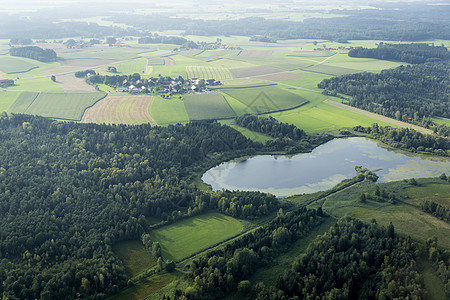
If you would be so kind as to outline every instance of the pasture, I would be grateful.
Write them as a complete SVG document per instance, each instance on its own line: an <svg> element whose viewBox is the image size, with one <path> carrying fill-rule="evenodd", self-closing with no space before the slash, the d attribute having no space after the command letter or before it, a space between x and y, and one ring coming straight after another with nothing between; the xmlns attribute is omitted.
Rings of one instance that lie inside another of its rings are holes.
<svg viewBox="0 0 450 300"><path fill-rule="evenodd" d="M0 70L8 74L13 74L27 72L31 70L39 67L38 65L33 63L26 60L21 59L13 57L6 56L2 56L1 58L0 56Z"/></svg>
<svg viewBox="0 0 450 300"><path fill-rule="evenodd" d="M222 89L220 90L241 102L247 107L246 111L249 113L258 113L258 114L285 110L300 106L308 102L306 99L296 94L286 91L275 86L271 86L267 87L262 87L234 89Z"/></svg>
<svg viewBox="0 0 450 300"><path fill-rule="evenodd" d="M12 92L0 91L0 113L9 111L10 106L14 103L19 96L20 94L20 92Z"/></svg>
<svg viewBox="0 0 450 300"><path fill-rule="evenodd" d="M86 109L107 95L101 92L95 93L83 93L63 94L41 93L22 93L10 108L10 112L38 115L46 117L68 120L80 121Z"/></svg>
<svg viewBox="0 0 450 300"><path fill-rule="evenodd" d="M210 79L221 80L219 81L226 80L234 78L233 77L231 73L228 69L224 68L217 67L199 66L187 66L186 69L186 73L187 71L188 78L192 78L205 79L205 80Z"/></svg>
<svg viewBox="0 0 450 300"><path fill-rule="evenodd" d="M408 203L418 206L422 200L427 200L432 201L444 206L450 207L450 185L443 181L440 183L427 183L420 186L412 186L407 188L406 191L409 197L409 198L405 200Z"/></svg>
<svg viewBox="0 0 450 300"><path fill-rule="evenodd" d="M243 224L239 221L231 217L217 213L209 213L182 220L170 225L154 230L150 233L152 240L161 243L162 253L164 257L171 261L176 261L184 258L199 251L240 233L243 229Z"/></svg>
<svg viewBox="0 0 450 300"><path fill-rule="evenodd" d="M183 97L183 101L190 120L221 119L233 118L237 116L236 115L222 94L214 92L210 93L196 94L188 94Z"/></svg>
<svg viewBox="0 0 450 300"><path fill-rule="evenodd" d="M154 96L154 97L150 105L150 114L158 125L166 125L180 123L184 123L189 122L189 118L184 105L183 101L177 98L168 99L164 99L159 96Z"/></svg>
<svg viewBox="0 0 450 300"><path fill-rule="evenodd" d="M263 75L274 74L283 72L283 70L269 66L255 66L257 67L243 68L230 69L231 72L235 78L241 78L254 77Z"/></svg>
<svg viewBox="0 0 450 300"><path fill-rule="evenodd" d="M139 59L135 59L128 61L120 63L119 68L118 66L118 71L123 74L131 74L138 73L142 75L147 73L147 59L145 58L137 58Z"/></svg>
<svg viewBox="0 0 450 300"><path fill-rule="evenodd" d="M271 137L258 132L252 131L246 128L238 126L239 125L234 124L234 120L220 120L221 125L226 125L231 127L238 131L246 137L256 142L259 142L264 144L268 141L273 140L275 139Z"/></svg>
<svg viewBox="0 0 450 300"><path fill-rule="evenodd" d="M126 272L129 277L133 277L153 266L157 263L147 252L141 241L137 240L132 240L130 241L123 241L118 243L114 245L112 249L114 253L118 256L125 266Z"/></svg>
<svg viewBox="0 0 450 300"><path fill-rule="evenodd" d="M153 97L146 95L133 95L126 94L122 95L111 95L99 101L93 106L87 109L82 119L81 123L95 123L102 124L100 123L119 124L135 124L150 123L153 125L157 125L150 114L149 110Z"/></svg>

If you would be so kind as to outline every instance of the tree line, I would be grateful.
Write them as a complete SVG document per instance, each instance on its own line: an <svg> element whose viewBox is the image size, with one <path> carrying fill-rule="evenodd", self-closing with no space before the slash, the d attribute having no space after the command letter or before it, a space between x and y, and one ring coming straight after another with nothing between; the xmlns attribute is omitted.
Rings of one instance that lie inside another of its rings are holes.
<svg viewBox="0 0 450 300"><path fill-rule="evenodd" d="M52 62L57 60L57 56L55 51L52 49L43 49L39 47L35 46L28 46L24 47L12 47L9 51L11 56L16 56L28 58L36 60L43 62Z"/></svg>
<svg viewBox="0 0 450 300"><path fill-rule="evenodd" d="M357 126L353 128L356 132L366 133L370 137L379 140L395 148L403 149L412 152L428 153L443 156L450 156L450 138L437 135L423 134L410 128L395 128L388 126L380 126L376 123L369 127Z"/></svg>
<svg viewBox="0 0 450 300"><path fill-rule="evenodd" d="M428 63L410 66L400 66L393 69L383 70L380 74L366 72L346 75L325 79L318 84L319 88L325 89L324 93L333 92L350 96L349 105L400 120L425 125L433 124L428 117L439 117L450 118L449 102L450 94L448 87L450 83L450 63L448 61L439 63Z"/></svg>
<svg viewBox="0 0 450 300"><path fill-rule="evenodd" d="M450 208L439 204L433 201L425 200L424 200L420 202L420 208L424 211L437 217L438 218L450 223Z"/></svg>
<svg viewBox="0 0 450 300"><path fill-rule="evenodd" d="M395 60L415 64L436 61L446 60L450 59L450 53L444 45L440 46L436 46L423 43L401 44L389 44L380 42L377 48L356 48L349 51L348 56L359 58L372 58L386 60Z"/></svg>

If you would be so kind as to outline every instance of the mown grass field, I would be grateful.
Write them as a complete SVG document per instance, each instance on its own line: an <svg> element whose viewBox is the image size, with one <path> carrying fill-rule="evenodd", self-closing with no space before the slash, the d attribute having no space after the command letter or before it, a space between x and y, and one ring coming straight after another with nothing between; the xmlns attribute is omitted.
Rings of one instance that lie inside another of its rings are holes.
<svg viewBox="0 0 450 300"><path fill-rule="evenodd" d="M237 116L236 115L222 94L213 92L215 93L190 94L183 96L183 101L190 120L221 119L233 118Z"/></svg>
<svg viewBox="0 0 450 300"><path fill-rule="evenodd" d="M243 230L243 224L239 221L231 217L217 213L208 213L199 216L186 219L180 221L153 231L150 234L153 241L158 241L161 245L163 256L169 260L174 261L184 258L200 250L238 234Z"/></svg>
<svg viewBox="0 0 450 300"><path fill-rule="evenodd" d="M156 261L150 257L146 250L141 241L137 240L133 240L131 241L126 241L120 242L113 246L113 251L122 261L125 266L126 270L128 276L133 277L153 266L156 265Z"/></svg>
<svg viewBox="0 0 450 300"><path fill-rule="evenodd" d="M95 93L60 94L44 93L40 93L35 97L36 93L22 93L12 106L10 108L10 112L38 115L46 117L69 120L80 121L86 108L91 106L99 100L106 96L106 94L101 92Z"/></svg>
<svg viewBox="0 0 450 300"><path fill-rule="evenodd" d="M171 124L184 123L189 122L189 118L184 105L183 101L177 98L168 99L164 99L159 96L154 96L153 100L150 105L150 114L156 122L160 125L166 125Z"/></svg>
<svg viewBox="0 0 450 300"><path fill-rule="evenodd" d="M244 88L240 89L221 89L222 92L227 94L246 105L248 113L263 113L279 111L293 108L307 103L307 100L296 94L286 91L275 86L271 86L267 87Z"/></svg>
<svg viewBox="0 0 450 300"><path fill-rule="evenodd" d="M0 70L6 73L10 74L26 72L39 67L38 65L21 59L7 56L3 56L5 57L0 57Z"/></svg>
<svg viewBox="0 0 450 300"><path fill-rule="evenodd" d="M0 113L9 111L10 106L14 103L19 96L20 94L20 92L12 92L0 91Z"/></svg>
<svg viewBox="0 0 450 300"><path fill-rule="evenodd" d="M420 206L420 201L425 200L432 201L444 206L450 207L450 185L446 184L428 183L429 184L424 184L418 187L409 187L406 191L410 198L405 200L407 202L412 204L416 206Z"/></svg>
<svg viewBox="0 0 450 300"><path fill-rule="evenodd" d="M187 66L186 69L189 78L207 79L224 80L232 79L233 77L231 73L228 69L224 68L217 67L199 66Z"/></svg>

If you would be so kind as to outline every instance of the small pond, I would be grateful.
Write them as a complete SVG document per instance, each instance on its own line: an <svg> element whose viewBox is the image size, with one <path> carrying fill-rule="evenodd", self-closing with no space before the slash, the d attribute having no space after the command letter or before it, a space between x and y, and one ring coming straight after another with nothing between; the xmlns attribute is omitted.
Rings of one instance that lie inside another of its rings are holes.
<svg viewBox="0 0 450 300"><path fill-rule="evenodd" d="M350 137L352 138L334 139L316 148L310 153L305 153L289 156L258 155L247 159L239 159L223 163L207 171L202 177L203 182L211 185L214 190L226 189L269 192L279 197L285 197L296 194L309 193L329 189L344 179L357 175L353 167L360 165L375 172L380 177L378 182L385 182L409 178L434 177L443 173L450 174L450 160L446 158L438 158L389 150L378 145L376 141L360 137Z"/></svg>

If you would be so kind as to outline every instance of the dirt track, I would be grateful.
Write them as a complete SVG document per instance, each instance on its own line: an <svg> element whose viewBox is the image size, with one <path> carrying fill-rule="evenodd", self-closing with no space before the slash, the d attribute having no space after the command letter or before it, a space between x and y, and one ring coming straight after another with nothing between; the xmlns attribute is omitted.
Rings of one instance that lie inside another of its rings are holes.
<svg viewBox="0 0 450 300"><path fill-rule="evenodd" d="M410 128L422 133L427 134L431 134L434 132L433 131L425 128L404 122L387 117L377 114L360 109L347 105L337 102L330 100L326 100L325 103L330 105L344 109L350 111L375 119L388 123L399 126L403 128Z"/></svg>
<svg viewBox="0 0 450 300"><path fill-rule="evenodd" d="M149 112L149 108L153 97L146 95L131 95L127 94L123 95L111 95L103 99L87 110L84 115L81 122L84 123L103 123L126 124L138 124L149 123L153 126L158 125L151 116Z"/></svg>

